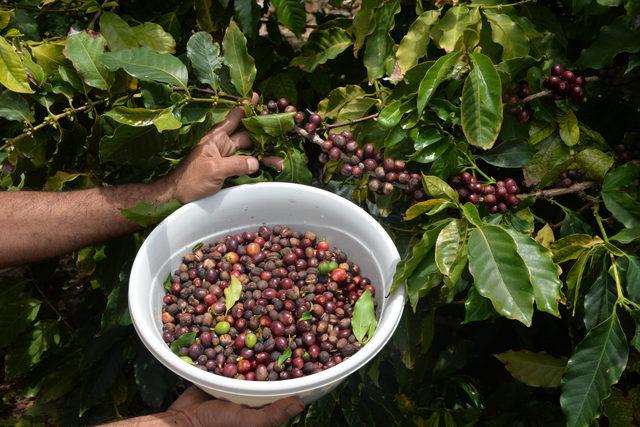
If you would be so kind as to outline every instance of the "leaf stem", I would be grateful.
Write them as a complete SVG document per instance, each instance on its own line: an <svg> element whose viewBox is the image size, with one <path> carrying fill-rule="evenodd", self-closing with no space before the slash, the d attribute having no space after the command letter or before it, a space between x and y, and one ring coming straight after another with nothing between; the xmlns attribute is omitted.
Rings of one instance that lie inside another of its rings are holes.
<svg viewBox="0 0 640 427"><path fill-rule="evenodd" d="M593 209L593 213L601 233L604 241L609 244L609 240L603 224L601 216L599 214L599 204L595 202Z"/></svg>
<svg viewBox="0 0 640 427"><path fill-rule="evenodd" d="M614 278L615 284L616 284L617 298L617 303L622 302L627 298L624 297L624 293L622 288L620 276L618 271L617 266L616 260L613 254L610 253L609 255L611 259Z"/></svg>
<svg viewBox="0 0 640 427"><path fill-rule="evenodd" d="M487 9L499 9L508 7L512 7L528 3L532 3L536 1L534 0L522 0L517 2L505 4L487 5L477 5L478 8Z"/></svg>
<svg viewBox="0 0 640 427"><path fill-rule="evenodd" d="M51 301L41 289L36 281L32 282L34 283L36 289L44 301L58 317L58 320L62 321L68 329L69 328L72 332L74 329L61 314L55 307Z"/></svg>
<svg viewBox="0 0 640 427"><path fill-rule="evenodd" d="M327 130L335 128L348 126L366 121L375 119L378 117L379 113L374 113L376 114L373 114L356 119L349 121L335 123L327 125L320 129L322 129Z"/></svg>
<svg viewBox="0 0 640 427"><path fill-rule="evenodd" d="M519 194L518 197L524 199L529 197L542 198L548 198L550 202L556 204L561 207L566 211L567 209L551 198L557 196L579 192L596 186L596 182L588 181L577 183L569 187L565 188L555 188L544 190L540 190L529 193Z"/></svg>

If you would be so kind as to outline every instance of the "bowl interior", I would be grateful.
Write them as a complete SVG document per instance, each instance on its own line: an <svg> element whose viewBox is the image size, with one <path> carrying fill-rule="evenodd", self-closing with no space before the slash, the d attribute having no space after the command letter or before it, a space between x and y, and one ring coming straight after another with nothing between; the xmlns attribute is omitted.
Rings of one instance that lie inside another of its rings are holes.
<svg viewBox="0 0 640 427"><path fill-rule="evenodd" d="M318 382L323 374L330 383L358 368L376 354L392 334L401 315L404 298L402 291L389 295L391 281L399 258L396 248L382 227L364 211L352 203L331 193L311 187L285 183L265 183L235 187L224 190L213 196L184 206L168 217L152 231L143 244L135 260L130 279L129 302L133 322L143 342L160 361L175 372L201 385L222 388L240 393L263 392L281 393ZM291 380L265 383L230 379L202 371L185 363L172 353L161 337L161 310L164 291L163 284L169 273L176 269L183 255L199 242L210 243L228 234L257 229L260 225L286 225L297 231L315 231L318 236L344 251L350 259L360 265L364 276L369 277L376 288L377 319L391 318L381 322L372 340L348 360L322 373Z"/></svg>

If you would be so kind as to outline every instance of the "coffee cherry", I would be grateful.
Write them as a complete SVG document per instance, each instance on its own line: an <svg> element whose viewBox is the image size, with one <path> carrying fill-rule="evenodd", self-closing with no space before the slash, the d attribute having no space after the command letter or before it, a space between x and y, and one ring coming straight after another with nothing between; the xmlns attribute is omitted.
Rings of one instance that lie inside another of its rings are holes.
<svg viewBox="0 0 640 427"><path fill-rule="evenodd" d="M374 144L368 143L362 147L363 152L363 156L366 158L369 158L374 154L375 150L375 149L373 145Z"/></svg>
<svg viewBox="0 0 640 427"><path fill-rule="evenodd" d="M473 204L477 204L479 202L480 198L478 194L473 193L468 196L468 201Z"/></svg>
<svg viewBox="0 0 640 427"><path fill-rule="evenodd" d="M338 147L334 147L330 149L328 153L330 161L331 160L336 160L340 159L342 153L340 149Z"/></svg>
<svg viewBox="0 0 640 427"><path fill-rule="evenodd" d="M379 165L372 159L369 158L365 159L363 163L366 170L368 171L372 171Z"/></svg>
<svg viewBox="0 0 640 427"><path fill-rule="evenodd" d="M579 102L583 100L584 95L584 91L581 85L573 85L570 89L570 94L573 100Z"/></svg>
<svg viewBox="0 0 640 427"><path fill-rule="evenodd" d="M390 194L393 190L393 184L386 182L385 182L382 187L382 192L385 196L386 195Z"/></svg>
<svg viewBox="0 0 640 427"><path fill-rule="evenodd" d="M491 194L489 194L484 196L484 203L489 206L496 204L497 200L495 195Z"/></svg>
<svg viewBox="0 0 640 427"><path fill-rule="evenodd" d="M277 103L277 108L283 111L289 105L288 100L284 98L280 98Z"/></svg>
<svg viewBox="0 0 640 427"><path fill-rule="evenodd" d="M312 113L309 117L309 122L315 124L313 125L319 126L322 124L322 120L321 116L316 113Z"/></svg>
<svg viewBox="0 0 640 427"><path fill-rule="evenodd" d="M310 122L309 122L305 124L304 128L307 132L311 134L315 133L317 126L314 124Z"/></svg>
<svg viewBox="0 0 640 427"><path fill-rule="evenodd" d="M349 141L353 139L353 136L351 132L347 130L346 130L341 133L341 135L348 141Z"/></svg>
<svg viewBox="0 0 640 427"><path fill-rule="evenodd" d="M382 184L381 183L378 179L373 178L368 181L368 187L371 191L376 192L380 190Z"/></svg>
<svg viewBox="0 0 640 427"><path fill-rule="evenodd" d="M344 163L341 168L341 174L345 176L351 176L352 172L352 168L353 169L351 165L347 163Z"/></svg>
<svg viewBox="0 0 640 427"><path fill-rule="evenodd" d="M267 104L267 108L272 112L274 112L277 110L278 106L277 102L273 100L269 100Z"/></svg>
<svg viewBox="0 0 640 427"><path fill-rule="evenodd" d="M334 139L333 141L335 145L336 146L341 148L345 146L346 145L346 141L341 135L337 135Z"/></svg>
<svg viewBox="0 0 640 427"><path fill-rule="evenodd" d="M573 72L569 70L567 70L563 72L562 77L567 83L573 83L575 76Z"/></svg>
<svg viewBox="0 0 640 427"><path fill-rule="evenodd" d="M552 66L551 70L551 74L554 76L562 76L565 70L564 69L561 65L557 64L556 64Z"/></svg>
<svg viewBox="0 0 640 427"><path fill-rule="evenodd" d="M288 105L284 110L285 113L296 112L297 110L295 106L293 105Z"/></svg>
<svg viewBox="0 0 640 427"><path fill-rule="evenodd" d="M530 112L526 109L521 109L517 114L517 118L518 122L522 123L526 123L529 121L530 117Z"/></svg>
<svg viewBox="0 0 640 427"><path fill-rule="evenodd" d="M586 82L585 78L582 76L576 76L574 80L575 85L582 86L584 86Z"/></svg>
<svg viewBox="0 0 640 427"><path fill-rule="evenodd" d="M505 203L499 202L497 206L499 212L502 213L506 213L507 209L507 205Z"/></svg>
<svg viewBox="0 0 640 427"><path fill-rule="evenodd" d="M353 177L358 178L362 176L362 168L358 166L354 166L352 169L352 173Z"/></svg>
<svg viewBox="0 0 640 427"><path fill-rule="evenodd" d="M394 159L390 158L385 158L382 166L386 172L390 172L394 171L395 167L395 163Z"/></svg>
<svg viewBox="0 0 640 427"><path fill-rule="evenodd" d="M558 84L557 90L558 94L563 95L565 95L567 92L569 88L569 86L566 82L562 81Z"/></svg>
<svg viewBox="0 0 640 427"><path fill-rule="evenodd" d="M295 116L294 117L294 121L298 124L302 123L305 119L305 113L301 111L297 111Z"/></svg>

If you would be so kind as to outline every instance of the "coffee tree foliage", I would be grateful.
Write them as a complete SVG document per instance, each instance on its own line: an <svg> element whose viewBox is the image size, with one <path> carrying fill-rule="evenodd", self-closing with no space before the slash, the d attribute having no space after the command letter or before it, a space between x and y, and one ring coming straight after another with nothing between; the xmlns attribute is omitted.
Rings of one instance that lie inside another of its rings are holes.
<svg viewBox="0 0 640 427"><path fill-rule="evenodd" d="M4 191L61 191L152 180L169 172L208 129L239 104L246 109L244 124L255 141L254 155L276 154L285 157L283 172L263 168L256 175L230 180L229 185L275 180L317 185L356 201L379 219L392 235L402 255L393 284L406 290L409 303L394 338L377 358L290 422L295 425L443 425L629 425L640 422L640 259L637 254L640 236L639 163L613 150L623 143L632 154L639 142L640 6L635 0L412 1L384 0L318 3L295 0L205 0L167 1L23 0L0 4L0 163L0 185ZM127 275L145 230L55 259L3 272L0 311L0 356L3 361L1 423L83 425L149 413L166 408L186 385L148 354L133 330L127 307ZM388 157L405 160L412 172L421 172L427 199L413 206L400 188L384 196L367 191L367 179L341 178L338 162L318 163L319 148L297 130L291 113L264 116L243 100L255 91L265 100L283 97L300 109L319 112L326 124L343 122L361 144L372 143ZM487 184L513 176L523 189L522 203L503 214L492 214L481 204L462 203L447 181L466 170ZM547 97L542 84L555 62L589 77L583 103ZM521 124L502 101L514 82L525 81L534 96L526 101L532 119ZM174 200L162 206L137 206L125 213L147 227L179 206ZM583 168L585 180L567 188L557 189L561 172Z"/></svg>

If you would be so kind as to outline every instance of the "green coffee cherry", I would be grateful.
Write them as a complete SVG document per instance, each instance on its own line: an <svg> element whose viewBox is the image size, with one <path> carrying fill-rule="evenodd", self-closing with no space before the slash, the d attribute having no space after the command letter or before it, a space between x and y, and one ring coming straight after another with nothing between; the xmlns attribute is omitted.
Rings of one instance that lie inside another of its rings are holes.
<svg viewBox="0 0 640 427"><path fill-rule="evenodd" d="M216 333L216 334L221 335L228 333L230 329L230 325L229 322L225 321L221 321L216 324L214 329Z"/></svg>
<svg viewBox="0 0 640 427"><path fill-rule="evenodd" d="M249 333L245 335L245 346L249 348L253 348L257 342L257 336L253 333Z"/></svg>
<svg viewBox="0 0 640 427"><path fill-rule="evenodd" d="M193 364L193 360L188 356L184 355L186 356L180 356L180 359L190 364Z"/></svg>

